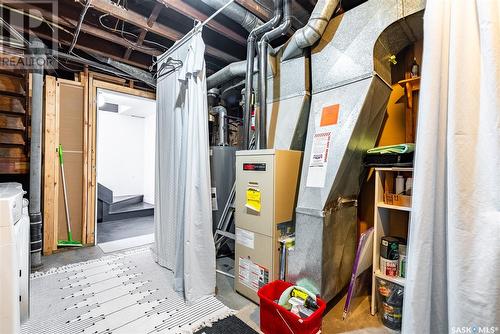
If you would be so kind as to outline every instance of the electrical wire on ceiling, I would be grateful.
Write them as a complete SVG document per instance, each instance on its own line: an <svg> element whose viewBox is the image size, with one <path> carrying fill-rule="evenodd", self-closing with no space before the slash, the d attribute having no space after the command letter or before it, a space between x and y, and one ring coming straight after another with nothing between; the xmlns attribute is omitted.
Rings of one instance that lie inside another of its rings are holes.
<svg viewBox="0 0 500 334"><path fill-rule="evenodd" d="M145 51L157 51L157 49L156 48L152 48L145 46L139 45L136 43L132 42L123 35L133 36L137 40L139 36L133 33L124 30L124 23L122 20L121 29L117 29L112 27L107 26L102 20L105 17L110 15L108 14L104 14L99 17L99 22L102 27L108 30L116 33L120 33L121 37L134 48L139 49ZM150 40L144 39L143 43L145 43L155 45L163 49L167 51L168 47L159 43ZM117 24L118 26L118 21Z"/></svg>
<svg viewBox="0 0 500 334"><path fill-rule="evenodd" d="M69 51L70 55L72 52L74 47L75 47L83 22L88 9L90 7L92 0L87 0L84 9L83 9L78 22L73 39L70 46Z"/></svg>
<svg viewBox="0 0 500 334"><path fill-rule="evenodd" d="M130 41L125 35L131 36L137 40L140 36L124 30L124 25L125 21L121 20L121 28L122 29L118 29L118 27L120 20L117 20L114 28L108 26L103 22L103 18L109 16L109 13L105 13L99 17L99 24L104 28L108 30L116 33L120 33L120 35L132 48L144 51L148 51L152 52L157 51L157 49L148 47L143 45L139 45L137 42ZM142 43L150 44L159 47L164 50L168 50L168 47L154 41L144 39ZM127 9L127 0L124 0L122 7ZM120 7L121 0L117 0L119 1L114 4Z"/></svg>
<svg viewBox="0 0 500 334"><path fill-rule="evenodd" d="M81 72L81 69L77 69L71 68L70 67L65 65L56 57L52 55L49 55L50 58L55 60L61 67L68 71L76 73ZM57 74L57 71L56 72Z"/></svg>

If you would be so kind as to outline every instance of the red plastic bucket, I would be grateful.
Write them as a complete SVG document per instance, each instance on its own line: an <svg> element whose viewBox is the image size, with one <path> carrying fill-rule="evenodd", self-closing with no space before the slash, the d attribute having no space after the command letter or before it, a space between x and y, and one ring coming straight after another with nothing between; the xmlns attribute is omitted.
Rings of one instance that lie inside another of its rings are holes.
<svg viewBox="0 0 500 334"><path fill-rule="evenodd" d="M326 305L324 301L317 297L317 303L319 307L312 315L307 318L301 318L276 303L275 300L279 299L284 290L294 284L278 280L267 284L258 291L258 295L260 299L260 327L262 332L266 334L316 334L321 330L322 318Z"/></svg>

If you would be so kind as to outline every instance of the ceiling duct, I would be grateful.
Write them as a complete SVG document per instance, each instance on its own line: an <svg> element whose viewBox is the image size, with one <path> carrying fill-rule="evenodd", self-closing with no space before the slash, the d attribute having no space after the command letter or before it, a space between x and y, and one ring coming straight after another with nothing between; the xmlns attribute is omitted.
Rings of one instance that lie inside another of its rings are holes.
<svg viewBox="0 0 500 334"><path fill-rule="evenodd" d="M239 24L249 32L263 24L261 20L243 7L236 3L232 3L232 4L226 7L222 13L231 19ZM217 10L221 8L227 4L228 0L200 0L205 4Z"/></svg>
<svg viewBox="0 0 500 334"><path fill-rule="evenodd" d="M215 73L211 75L207 78L207 89L209 89L221 86L229 81L233 80L237 78L242 78L246 76L247 70L247 60L231 63ZM254 73L258 69L254 66Z"/></svg>
<svg viewBox="0 0 500 334"><path fill-rule="evenodd" d="M295 248L290 254L287 280L300 283L304 281L328 302L349 282L355 253L357 218L357 199L363 174L362 158L366 150L374 146L382 123L391 89L391 74L389 57L397 53L422 35L424 0L369 0L363 4L331 20L324 31L321 40L311 51L312 97L296 213L296 239ZM328 148L328 159L317 166L311 158L314 146L314 151L325 152L322 147ZM329 122L320 122L325 108L338 116L329 118ZM409 29L401 29L401 24L405 25Z"/></svg>
<svg viewBox="0 0 500 334"><path fill-rule="evenodd" d="M290 59L301 55L303 49L314 45L321 37L340 0L318 0L318 1L311 15L309 20L305 26L294 33L283 53L283 60Z"/></svg>

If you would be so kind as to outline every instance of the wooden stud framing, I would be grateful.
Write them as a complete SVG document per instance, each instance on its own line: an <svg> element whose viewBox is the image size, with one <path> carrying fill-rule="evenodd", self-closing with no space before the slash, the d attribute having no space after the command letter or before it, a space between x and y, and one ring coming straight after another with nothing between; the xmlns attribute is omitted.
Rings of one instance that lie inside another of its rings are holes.
<svg viewBox="0 0 500 334"><path fill-rule="evenodd" d="M84 72L81 73L80 81L83 85L84 89L83 100L84 105L83 132L83 176L82 180L83 184L82 205L82 244L88 244L87 238L88 218L87 202L88 198L88 156L87 152L89 139L88 138L89 134L88 129L89 125L88 90L89 92L88 81L88 74L89 76L88 66L84 66Z"/></svg>
<svg viewBox="0 0 500 334"><path fill-rule="evenodd" d="M88 145L87 150L88 158L88 175L87 182L88 186L87 193L87 215L86 240L86 244L95 244L96 205L96 193L97 189L96 170L96 147L97 143L96 140L97 100L97 89L104 89L136 96L151 99L156 99L156 94L151 92L144 91L137 89L95 79L93 73L90 73L88 81L88 99L89 121L87 129L88 131Z"/></svg>
<svg viewBox="0 0 500 334"><path fill-rule="evenodd" d="M44 201L43 214L44 228L43 251L43 255L50 255L53 250L57 248L57 216L58 212L56 208L58 184L58 174L56 173L57 159L56 147L58 142L57 137L58 131L57 127L56 96L56 79L50 76L46 76L45 81L45 93L44 148L44 185Z"/></svg>
<svg viewBox="0 0 500 334"><path fill-rule="evenodd" d="M44 196L43 200L44 238L43 253L47 256L57 250L57 242L59 235L59 210L60 196L59 165L57 149L59 143L60 105L61 84L83 87L83 134L82 199L82 243L86 245L95 245L96 203L96 130L97 112L96 95L99 88L151 99L156 99L155 93L140 90L114 83L98 80L94 77L103 78L99 74L89 73L87 69L75 81L60 79L50 76L45 77L46 90L45 95L44 160Z"/></svg>

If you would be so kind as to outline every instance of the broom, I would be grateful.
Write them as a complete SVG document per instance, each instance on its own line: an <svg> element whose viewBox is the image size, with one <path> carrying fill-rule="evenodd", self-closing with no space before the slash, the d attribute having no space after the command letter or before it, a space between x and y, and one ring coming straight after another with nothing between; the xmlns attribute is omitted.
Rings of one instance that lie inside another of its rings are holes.
<svg viewBox="0 0 500 334"><path fill-rule="evenodd" d="M57 245L61 247L82 247L81 243L72 239L72 236L70 220L69 206L67 198L67 191L65 178L63 158L63 151L62 146L63 145L59 144L58 152L59 156L59 160L61 168L61 172L63 185L64 200L66 216L67 230L67 240L58 240Z"/></svg>

